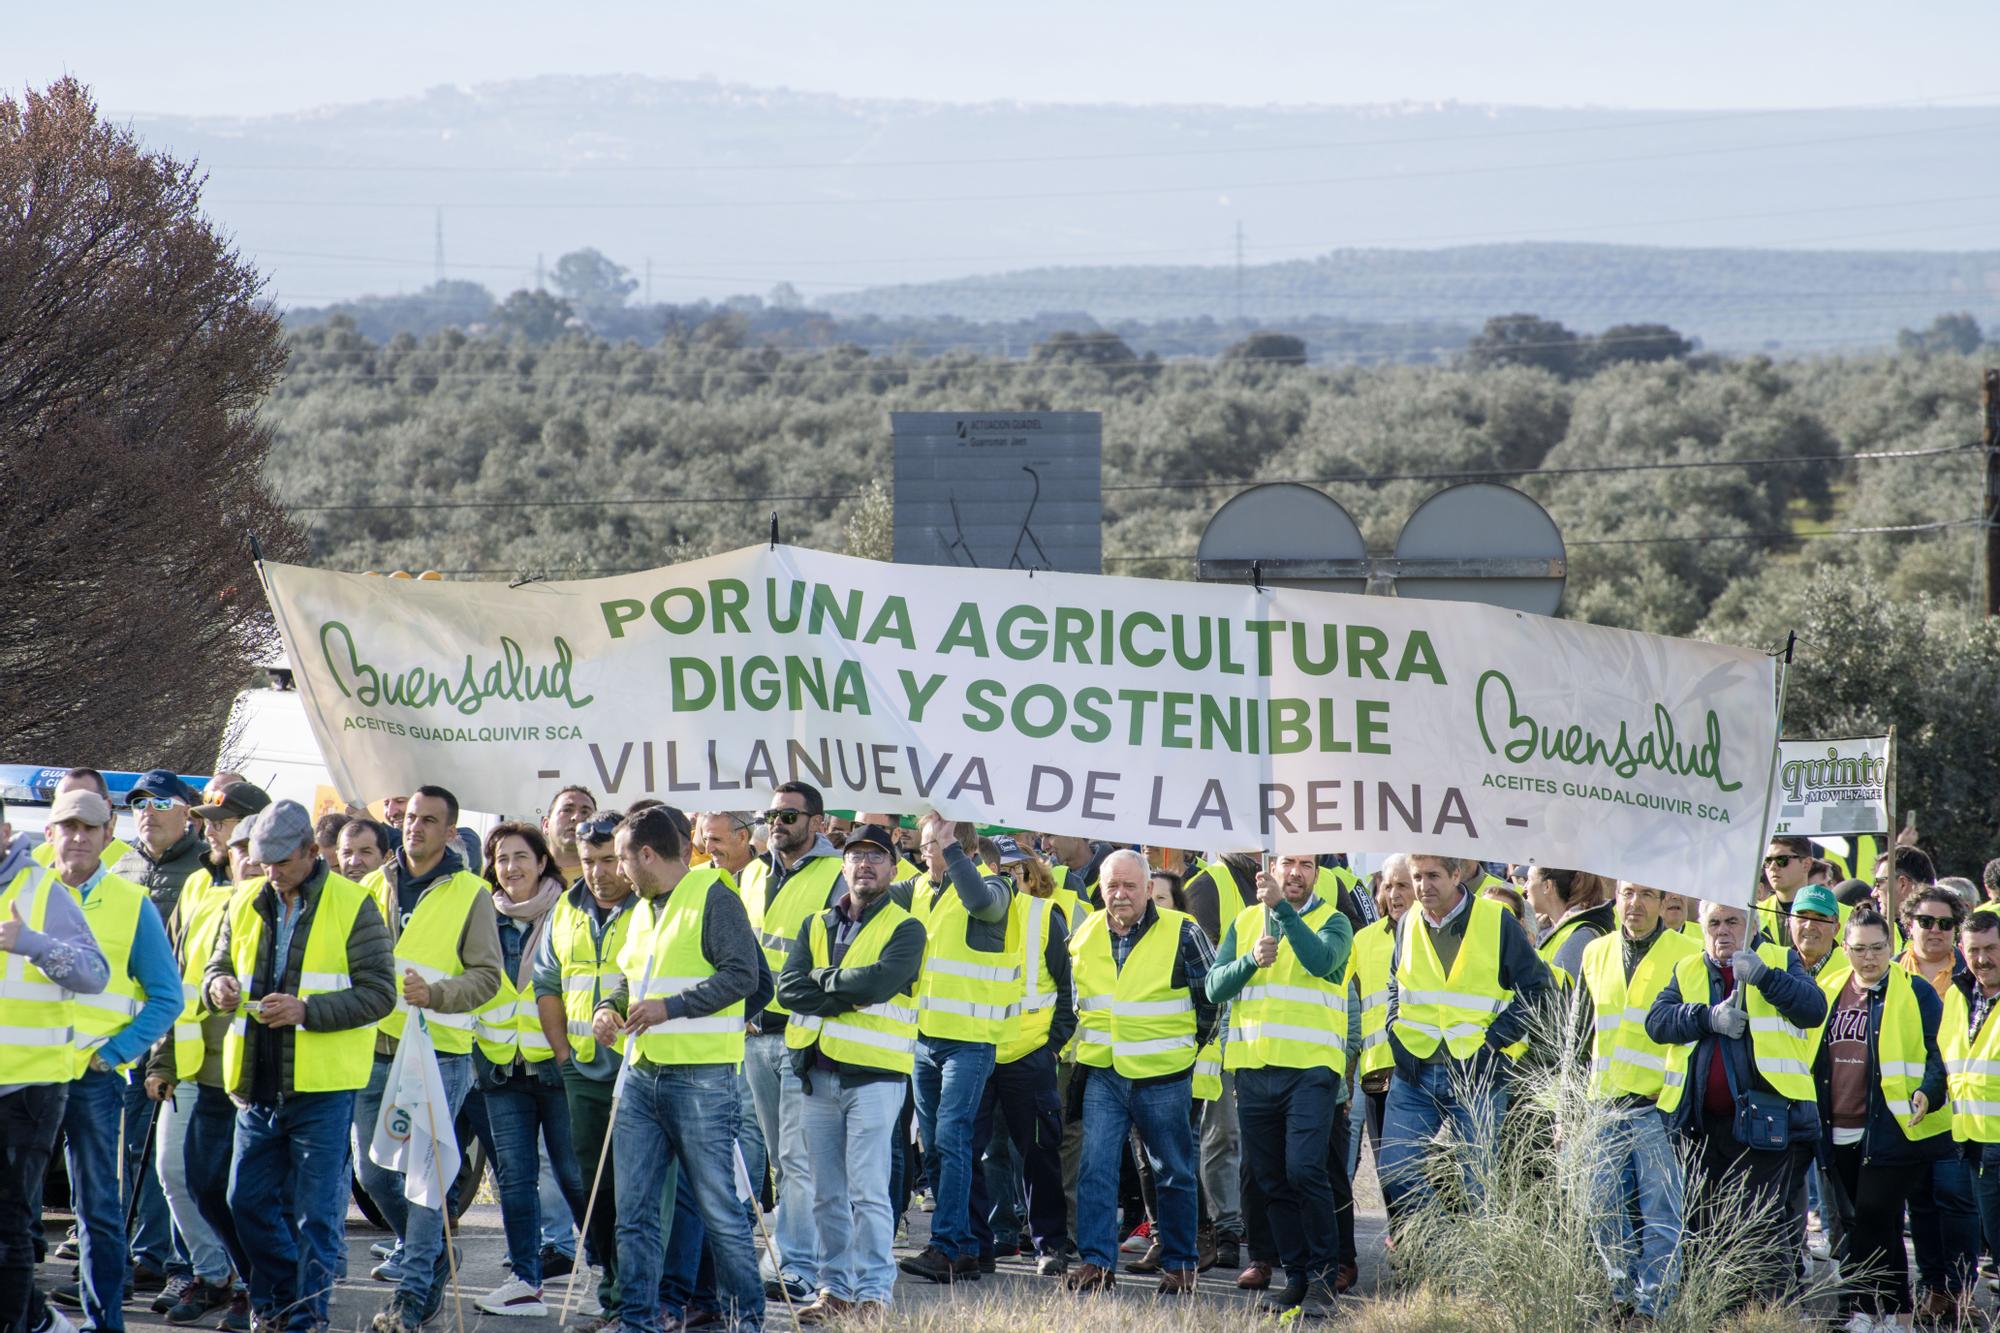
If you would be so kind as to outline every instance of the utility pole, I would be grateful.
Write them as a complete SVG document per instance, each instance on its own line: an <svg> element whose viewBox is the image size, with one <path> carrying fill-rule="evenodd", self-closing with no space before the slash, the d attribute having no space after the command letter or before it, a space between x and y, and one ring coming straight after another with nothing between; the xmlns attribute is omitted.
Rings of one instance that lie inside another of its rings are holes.
<svg viewBox="0 0 2000 1333"><path fill-rule="evenodd" d="M435 212L434 277L435 283L442 284L445 279L446 269L444 235L441 206Z"/></svg>
<svg viewBox="0 0 2000 1333"><path fill-rule="evenodd" d="M1238 219L1235 228L1235 317L1240 324L1244 317L1244 232L1242 220Z"/></svg>
<svg viewBox="0 0 2000 1333"><path fill-rule="evenodd" d="M1984 523L1984 575L1986 612L1989 617L2000 617L2000 369L1989 368L1983 374L1983 430L1985 457L1982 515Z"/></svg>

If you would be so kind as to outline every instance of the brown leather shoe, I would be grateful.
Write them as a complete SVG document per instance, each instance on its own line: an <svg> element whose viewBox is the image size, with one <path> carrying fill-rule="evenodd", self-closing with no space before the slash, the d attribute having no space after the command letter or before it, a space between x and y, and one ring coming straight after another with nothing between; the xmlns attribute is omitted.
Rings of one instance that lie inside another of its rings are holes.
<svg viewBox="0 0 2000 1333"><path fill-rule="evenodd" d="M853 1308L851 1303L830 1293L821 1293L815 1301L798 1311L796 1318L801 1326L822 1324L845 1318Z"/></svg>
<svg viewBox="0 0 2000 1333"><path fill-rule="evenodd" d="M1161 1276L1157 1288L1159 1295L1192 1297L1196 1292L1197 1286L1197 1271L1191 1268L1164 1272Z"/></svg>
<svg viewBox="0 0 2000 1333"><path fill-rule="evenodd" d="M1198 1272L1204 1272L1214 1267L1217 1261L1217 1244L1215 1234L1211 1227L1203 1227L1198 1231L1196 1243L1196 1267Z"/></svg>
<svg viewBox="0 0 2000 1333"><path fill-rule="evenodd" d="M1342 1263L1337 1265L1332 1286L1335 1294L1343 1294L1352 1289L1358 1280L1358 1266L1351 1263Z"/></svg>
<svg viewBox="0 0 2000 1333"><path fill-rule="evenodd" d="M1239 1289L1250 1290L1265 1290L1269 1288L1273 1275L1273 1265L1254 1260L1238 1274L1236 1285Z"/></svg>
<svg viewBox="0 0 2000 1333"><path fill-rule="evenodd" d="M1161 1270L1163 1258L1163 1247L1160 1240L1154 1239L1142 1256L1126 1266L1128 1271L1141 1274L1157 1273Z"/></svg>
<svg viewBox="0 0 2000 1333"><path fill-rule="evenodd" d="M1081 1294L1113 1290L1116 1284L1114 1273L1093 1263L1083 1262L1064 1277L1064 1285L1067 1290Z"/></svg>

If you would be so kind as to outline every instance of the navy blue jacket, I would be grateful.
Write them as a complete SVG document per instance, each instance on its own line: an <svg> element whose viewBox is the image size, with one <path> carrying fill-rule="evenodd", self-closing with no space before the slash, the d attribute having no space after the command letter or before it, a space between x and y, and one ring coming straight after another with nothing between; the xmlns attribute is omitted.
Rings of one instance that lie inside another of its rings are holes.
<svg viewBox="0 0 2000 1333"><path fill-rule="evenodd" d="M1776 1093L1767 1080L1752 1069L1749 1034L1731 1041L1712 1033L1709 1009L1724 998L1720 966L1703 954L1709 982L1707 995L1683 998L1677 971L1651 1006L1645 1023L1649 1039L1661 1044L1695 1044L1681 1101L1671 1117L1673 1126L1691 1133L1700 1131L1710 1063L1718 1049L1722 1053L1731 1096L1739 1102L1748 1090ZM1798 1028L1816 1028L1824 1021L1827 1009L1826 999L1795 950L1787 950L1784 969L1771 968L1756 987L1787 1022ZM1813 1142L1819 1137L1819 1113L1815 1102L1794 1101L1787 1130L1792 1143Z"/></svg>
<svg viewBox="0 0 2000 1333"><path fill-rule="evenodd" d="M1869 1112L1862 1142L1865 1163L1872 1166L1924 1163L1951 1155L1955 1141L1948 1133L1913 1142L1904 1134L1902 1124L1889 1112L1880 1083L1878 1040L1884 1001L1883 988L1869 994L1868 1053ZM1949 1094L1945 1067L1937 1042L1943 1003L1931 985L1921 977L1909 977L1919 1009L1925 1049L1925 1073L1918 1090L1924 1095L1932 1112L1946 1105ZM1827 1161L1831 1148L1831 1058L1828 1044L1822 1040L1815 1059L1814 1074L1820 1114L1827 1128L1822 1147L1822 1159Z"/></svg>

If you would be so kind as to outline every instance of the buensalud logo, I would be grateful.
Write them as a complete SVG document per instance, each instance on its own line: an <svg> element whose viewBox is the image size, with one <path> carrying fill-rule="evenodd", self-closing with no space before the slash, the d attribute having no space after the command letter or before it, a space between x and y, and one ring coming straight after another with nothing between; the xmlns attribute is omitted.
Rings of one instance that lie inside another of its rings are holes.
<svg viewBox="0 0 2000 1333"><path fill-rule="evenodd" d="M553 639L553 662L531 663L521 644L502 635L493 654L483 660L468 652L463 661L440 668L428 663L378 663L357 647L352 631L343 623L333 619L322 624L318 639L327 668L341 694L367 707L392 706L426 709L444 703L465 717L476 715L489 699L523 703L539 700L559 700L576 710L592 703L592 695L575 696L572 676L574 651L560 635Z"/></svg>

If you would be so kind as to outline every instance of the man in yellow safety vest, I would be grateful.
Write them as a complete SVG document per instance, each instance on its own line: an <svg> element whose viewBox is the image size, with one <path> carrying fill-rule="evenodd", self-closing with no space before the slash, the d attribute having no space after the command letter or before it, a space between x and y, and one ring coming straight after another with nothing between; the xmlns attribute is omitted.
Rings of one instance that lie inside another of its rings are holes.
<svg viewBox="0 0 2000 1333"><path fill-rule="evenodd" d="M665 1259L660 1221L667 1170L678 1168L676 1213L685 1194L689 1220L697 1216L706 1232L724 1326L753 1333L762 1328L765 1298L753 1245L752 1202L738 1198L736 1142L741 1106L735 1071L743 1062L746 1012L771 993L772 982L744 905L726 873L715 866L690 870L684 818L671 808L657 805L628 814L616 832L619 865L643 899L619 960L620 984L593 1015L593 1035L601 1045L626 1038L627 1056L619 1117L612 1134L617 1173L618 1250L622 1285L621 1325L632 1333L661 1333L661 1310L656 1298Z"/></svg>
<svg viewBox="0 0 2000 1333"><path fill-rule="evenodd" d="M1790 1284L1804 1239L1805 1190L1800 1180L1820 1133L1811 1066L1828 1003L1794 951L1780 944L1754 942L1750 909L1707 900L1700 909L1705 951L1682 958L1646 1016L1647 1039L1668 1048L1659 1108L1693 1145L1700 1188L1690 1227L1709 1227L1718 1207L1764 1206L1768 1220L1761 1225L1765 1268L1757 1285L1759 1294L1776 1296Z"/></svg>
<svg viewBox="0 0 2000 1333"><path fill-rule="evenodd" d="M918 985L919 1035L913 1078L916 1119L936 1202L929 1244L919 1254L898 1261L902 1271L940 1283L979 1279L978 1243L970 1219L973 1125L1010 1014L1025 992L1019 960L1008 952L1008 918L1015 889L1005 876L982 873L970 854L977 847L977 832L971 824L953 824L932 811L921 830L931 868L929 878L892 884L890 895L926 927L926 954Z"/></svg>
<svg viewBox="0 0 2000 1333"><path fill-rule="evenodd" d="M311 817L298 802L278 801L255 816L248 849L269 875L233 896L205 968L203 994L210 1008L233 1017L223 1043L223 1079L229 1094L239 1102L228 1199L236 1233L245 1239L252 1316L260 1326L303 1331L325 1328L331 1291L344 1266L345 1219L350 1190L346 1151L356 1094L370 1079L377 1026L395 1007L391 945L374 900L362 887L329 871L314 841Z"/></svg>
<svg viewBox="0 0 2000 1333"><path fill-rule="evenodd" d="M455 829L460 809L455 795L440 786L422 786L409 796L402 809L403 845L361 884L375 899L394 945L398 992L395 1007L381 1023L370 1079L355 1103L355 1161L361 1182L397 1234L401 1248L372 1273L378 1280L396 1282L396 1291L372 1323L376 1333L412 1333L439 1308L449 1271L441 1210L408 1202L401 1177L375 1164L369 1156L396 1046L411 1010L424 1010L451 1114L455 1117L471 1089L476 1011L500 992L503 962L490 884L464 866Z"/></svg>
<svg viewBox="0 0 2000 1333"><path fill-rule="evenodd" d="M1128 1136L1136 1127L1155 1176L1162 1270L1158 1292L1185 1297L1195 1292L1197 1200L1192 1122L1192 1072L1198 1050L1212 1037L1216 1012L1205 987L1213 949L1191 916L1157 907L1149 896L1147 860L1137 852L1120 849L1103 858L1099 883L1105 906L1087 919L1070 943L1078 1013L1078 1073L1083 1079L1083 1145L1077 1199L1079 1264L1064 1280L1072 1292L1110 1290L1115 1284L1118 1178Z"/></svg>
<svg viewBox="0 0 2000 1333"><path fill-rule="evenodd" d="M1974 1193L1982 1219L2000 1237L2000 1025L1993 1016L2000 1008L2000 913L1988 906L1973 912L1962 929L1960 941L1968 972L1947 988L1938 1043L1946 1063L1952 1108L1954 1137L1963 1144L1973 1178Z"/></svg>
<svg viewBox="0 0 2000 1333"><path fill-rule="evenodd" d="M101 842L109 836L109 806L92 793L87 813L72 799L47 834L58 871L28 862L0 885L0 1034L0 1120L12 1134L0 1166L0 1329L34 1329L53 1323L34 1281L36 1256L31 1234L40 1217L44 1178L71 1089L69 1048L78 996L102 995L110 978L108 961L92 935L83 906L68 891L68 879L85 878L98 871Z"/></svg>
<svg viewBox="0 0 2000 1333"><path fill-rule="evenodd" d="M841 849L846 893L833 907L811 919L797 940L776 985L780 999L792 1013L785 1034L804 1092L804 1133L814 1161L814 1215L818 1229L821 1291L814 1303L797 1313L802 1326L843 1319L880 1320L892 1298L894 1215L888 1195L893 1133L918 1043L916 986L926 944L923 927L888 894L897 854L885 826L863 821Z"/></svg>

